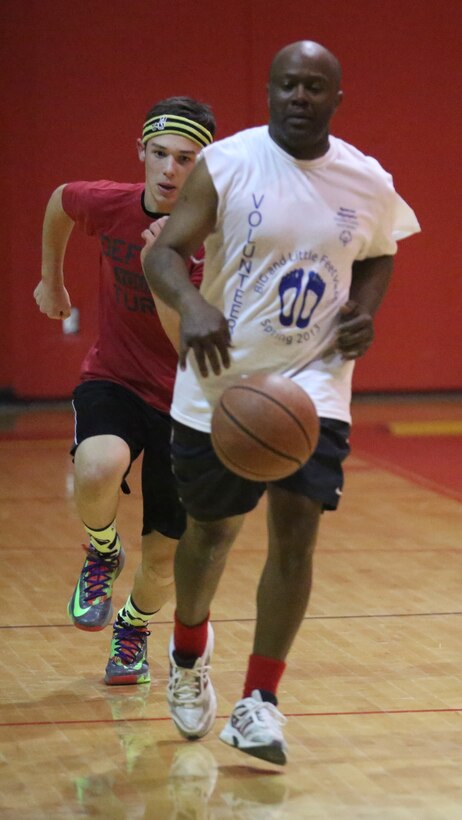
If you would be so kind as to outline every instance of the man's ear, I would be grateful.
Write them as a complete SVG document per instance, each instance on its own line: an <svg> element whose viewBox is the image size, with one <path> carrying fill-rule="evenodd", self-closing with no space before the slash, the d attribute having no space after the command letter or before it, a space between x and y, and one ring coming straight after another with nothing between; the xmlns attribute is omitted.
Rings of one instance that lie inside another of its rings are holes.
<svg viewBox="0 0 462 820"><path fill-rule="evenodd" d="M139 137L137 140L137 146L138 156L140 161L144 161L145 159L145 147L141 139Z"/></svg>

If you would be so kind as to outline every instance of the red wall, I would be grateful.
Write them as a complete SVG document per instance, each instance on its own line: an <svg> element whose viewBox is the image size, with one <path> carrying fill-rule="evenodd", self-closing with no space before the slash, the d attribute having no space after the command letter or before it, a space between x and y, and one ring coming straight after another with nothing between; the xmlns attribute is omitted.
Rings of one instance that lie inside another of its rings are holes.
<svg viewBox="0 0 462 820"><path fill-rule="evenodd" d="M344 68L345 100L333 123L333 132L377 157L394 176L396 187L415 209L424 233L403 243L396 262L394 280L378 319L376 344L356 369L356 390L437 390L462 388L462 293L458 217L461 117L458 31L462 17L460 0L349 0L326 0L316 5L299 0L277 5L266 0L204 1L200 4L173 0L164 5L145 0L3 0L0 12L4 41L0 57L2 100L1 156L4 186L1 236L4 261L0 305L0 391L11 391L19 398L67 397L78 377L79 364L95 334L97 243L75 232L66 261L66 282L74 303L81 311L81 333L64 337L60 324L40 316L31 295L40 275L40 242L43 211L55 186L73 179L137 180L143 178L134 147L146 111L158 97L188 93L214 105L221 138L237 129L266 121L266 75L273 52L290 41L306 38L321 41L339 56Z"/></svg>

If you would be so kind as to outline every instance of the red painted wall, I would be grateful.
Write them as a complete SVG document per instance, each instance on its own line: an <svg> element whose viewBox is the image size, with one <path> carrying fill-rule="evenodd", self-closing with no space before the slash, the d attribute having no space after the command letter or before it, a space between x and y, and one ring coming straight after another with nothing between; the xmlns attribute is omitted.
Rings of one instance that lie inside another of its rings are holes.
<svg viewBox="0 0 462 820"><path fill-rule="evenodd" d="M460 83L458 32L462 16L460 0L349 0L326 0L316 6L300 0L275 5L267 0L205 1L200 4L171 0L166 5L138 0L2 0L0 16L4 38L0 59L3 108L0 142L4 194L0 232L3 260L0 312L0 390L10 390L19 398L68 397L78 377L79 364L95 334L97 253L96 242L74 232L66 261L66 283L81 314L81 330L77 336L64 336L60 324L40 316L31 295L40 275L40 240L43 211L54 187L69 180L106 178L135 181L143 178L134 147L146 111L159 96L190 94L213 104L222 137L240 128L266 121L266 76L271 57L279 47L304 37L322 42L337 54L344 67L345 100L333 123L333 132L377 157L394 176L396 187L415 209L424 233L403 243L396 262L394 281L378 318L376 344L356 369L355 390L438 390L462 388L462 287L458 217L461 116L458 94Z"/></svg>

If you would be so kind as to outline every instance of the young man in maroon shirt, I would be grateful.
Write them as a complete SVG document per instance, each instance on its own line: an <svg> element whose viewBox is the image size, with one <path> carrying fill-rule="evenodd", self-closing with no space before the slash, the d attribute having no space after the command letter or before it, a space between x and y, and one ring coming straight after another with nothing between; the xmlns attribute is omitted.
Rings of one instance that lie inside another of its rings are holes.
<svg viewBox="0 0 462 820"><path fill-rule="evenodd" d="M131 594L117 615L105 678L107 684L145 683L150 681L147 657L148 621L173 594L173 552L185 525L185 514L179 500L170 465L170 406L177 361L173 324L169 339L159 321L159 310L168 324L168 308L154 303L144 277L140 263L141 234L149 225L158 236L201 149L212 142L216 125L210 107L188 97L172 97L159 102L147 113L142 136L137 142L138 155L145 168L145 183L73 182L59 186L48 201L43 226L42 277L33 294L41 312L54 319L66 319L71 313L71 300L64 284L63 265L67 244L74 226L98 238L101 247L98 336L82 364L80 384L74 390L75 440L72 450L75 466L74 494L77 510L90 540L86 557L68 608L69 617L78 628L91 631L101 630L112 620L112 586L124 565L124 551L117 531L116 516L121 490L129 492L126 479L133 461L143 452L142 477L143 511L142 558L135 575ZM188 261L191 280L198 286L202 277L202 249Z"/></svg>

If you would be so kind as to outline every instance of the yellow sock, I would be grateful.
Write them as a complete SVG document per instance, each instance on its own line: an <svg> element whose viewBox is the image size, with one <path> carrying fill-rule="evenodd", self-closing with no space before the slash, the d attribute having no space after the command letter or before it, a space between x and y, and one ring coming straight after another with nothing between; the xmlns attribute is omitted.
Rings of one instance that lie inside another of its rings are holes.
<svg viewBox="0 0 462 820"><path fill-rule="evenodd" d="M111 524L104 528L98 529L91 528L84 524L85 529L90 539L91 546L99 552L104 554L117 555L120 551L121 546L116 527L115 519Z"/></svg>
<svg viewBox="0 0 462 820"><path fill-rule="evenodd" d="M150 618L154 613L153 612L149 613L144 612L138 609L130 594L124 606L118 611L118 619L133 627L140 627L147 626Z"/></svg>

